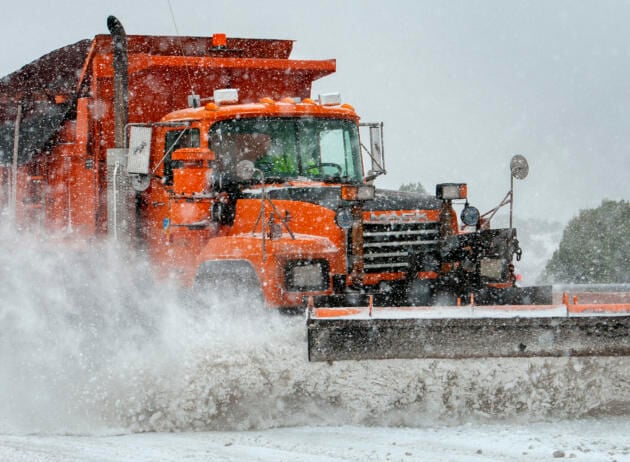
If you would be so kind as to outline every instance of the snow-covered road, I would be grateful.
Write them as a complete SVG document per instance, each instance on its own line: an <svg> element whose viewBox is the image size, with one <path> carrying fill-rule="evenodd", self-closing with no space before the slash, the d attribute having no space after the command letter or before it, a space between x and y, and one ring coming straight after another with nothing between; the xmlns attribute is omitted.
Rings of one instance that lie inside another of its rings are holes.
<svg viewBox="0 0 630 462"><path fill-rule="evenodd" d="M304 318L252 313L246 300L206 300L201 310L184 302L180 292L166 285L146 286L143 266L129 271L130 264L108 248L95 249L93 255L62 255L54 245L21 246L6 238L0 245L0 461L248 461L417 460L440 461L517 461L568 458L587 461L630 461L630 358L522 358L463 360L414 360L307 362Z"/></svg>
<svg viewBox="0 0 630 462"><path fill-rule="evenodd" d="M563 420L550 423L518 424L511 423L469 424L450 427L398 428L346 426L342 427L311 427L279 428L266 431L126 434L105 436L46 436L28 435L18 436L0 435L0 461L54 462L157 461L210 461L221 462L252 461L293 461L316 462L351 461L452 461L471 462L494 461L539 461L569 459L579 461L630 461L630 417L578 420Z"/></svg>

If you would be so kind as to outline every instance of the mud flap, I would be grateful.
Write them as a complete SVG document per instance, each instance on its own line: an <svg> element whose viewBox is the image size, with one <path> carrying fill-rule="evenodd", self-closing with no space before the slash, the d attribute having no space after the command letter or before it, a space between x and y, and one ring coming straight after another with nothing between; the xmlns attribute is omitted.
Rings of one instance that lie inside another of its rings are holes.
<svg viewBox="0 0 630 462"><path fill-rule="evenodd" d="M309 317L307 324L309 361L331 361L342 360L435 358L531 357L592 356L630 356L630 316L612 316L537 317L485 318L460 318L340 319L320 319Z"/></svg>

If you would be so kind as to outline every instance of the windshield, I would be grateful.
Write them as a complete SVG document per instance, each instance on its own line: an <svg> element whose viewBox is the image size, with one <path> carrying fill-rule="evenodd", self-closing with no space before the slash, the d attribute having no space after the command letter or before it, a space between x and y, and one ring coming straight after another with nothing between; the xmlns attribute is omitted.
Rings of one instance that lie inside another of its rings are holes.
<svg viewBox="0 0 630 462"><path fill-rule="evenodd" d="M300 177L316 180L329 181L362 182L362 168L357 126L352 121L337 119L293 118L244 118L217 122L209 130L209 146L214 152L220 166L227 170L233 170L238 162L245 159L254 162L255 166L263 172L267 180L281 180Z"/></svg>

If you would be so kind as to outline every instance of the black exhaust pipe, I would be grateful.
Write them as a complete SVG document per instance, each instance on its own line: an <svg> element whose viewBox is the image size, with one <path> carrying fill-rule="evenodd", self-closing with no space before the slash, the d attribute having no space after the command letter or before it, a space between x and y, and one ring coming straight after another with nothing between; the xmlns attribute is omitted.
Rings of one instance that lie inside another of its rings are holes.
<svg viewBox="0 0 630 462"><path fill-rule="evenodd" d="M124 148L125 132L125 128L128 122L128 58L127 39L125 31L121 22L114 16L107 17L107 26L112 37L113 50L114 84L114 102L115 148Z"/></svg>

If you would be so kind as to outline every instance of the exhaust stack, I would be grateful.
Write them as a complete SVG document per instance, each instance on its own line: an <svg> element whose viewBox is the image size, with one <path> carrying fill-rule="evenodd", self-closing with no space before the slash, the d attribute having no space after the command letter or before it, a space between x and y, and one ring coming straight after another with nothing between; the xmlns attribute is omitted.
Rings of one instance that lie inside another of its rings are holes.
<svg viewBox="0 0 630 462"><path fill-rule="evenodd" d="M135 197L127 170L128 153L125 144L125 132L128 121L128 56L127 37L121 22L115 16L109 16L106 22L112 38L114 76L113 81L114 93L113 104L115 149L107 149L107 197L108 233L114 240L128 245L132 242L136 223Z"/></svg>
<svg viewBox="0 0 630 462"><path fill-rule="evenodd" d="M113 51L114 83L114 112L115 134L115 148L124 148L125 130L128 120L128 58L127 39L125 31L121 22L114 16L107 17L107 26L112 36Z"/></svg>

